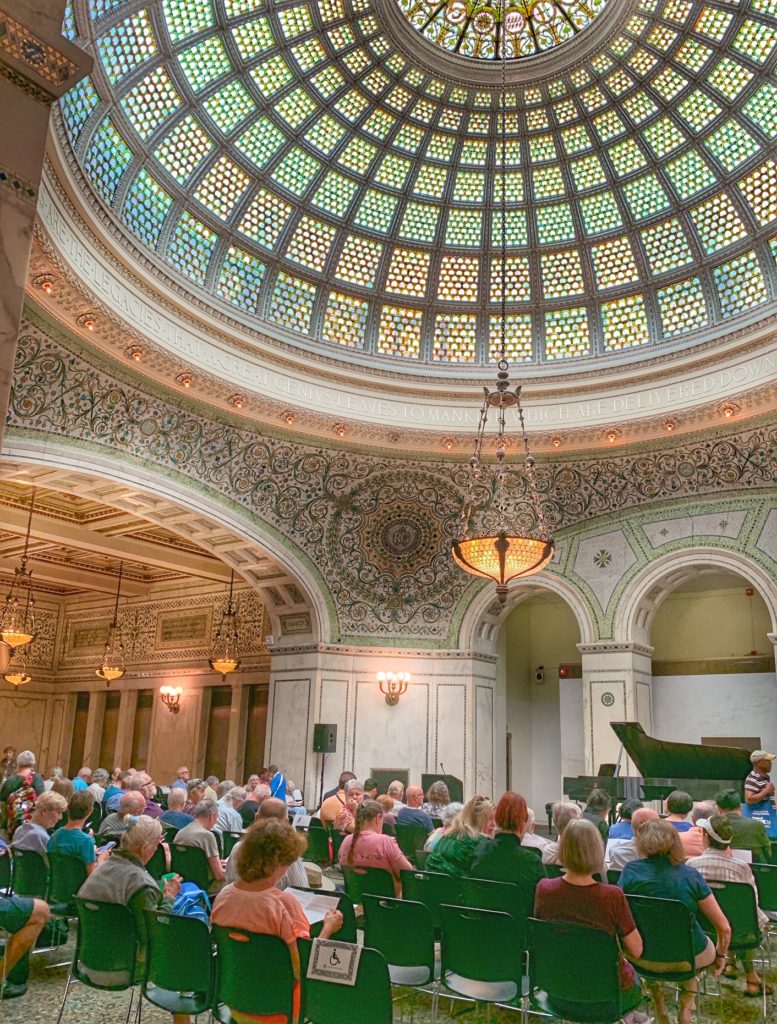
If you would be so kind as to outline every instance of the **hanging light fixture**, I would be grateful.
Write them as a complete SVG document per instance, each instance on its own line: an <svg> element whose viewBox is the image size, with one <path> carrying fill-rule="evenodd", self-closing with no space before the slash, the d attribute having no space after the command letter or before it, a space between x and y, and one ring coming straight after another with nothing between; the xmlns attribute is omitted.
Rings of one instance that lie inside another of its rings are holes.
<svg viewBox="0 0 777 1024"><path fill-rule="evenodd" d="M118 613L123 566L123 562L120 561L113 620L110 626L103 656L100 665L96 670L97 676L105 680L109 686L111 682L123 677L126 671L124 656L124 649L121 630L118 620Z"/></svg>
<svg viewBox="0 0 777 1024"><path fill-rule="evenodd" d="M211 668L220 674L225 681L227 675L237 670L240 666L238 629L237 614L238 608L233 602L234 571L232 571L230 579L228 603L215 636L209 663Z"/></svg>
<svg viewBox="0 0 777 1024"><path fill-rule="evenodd" d="M30 499L29 512L23 551L19 565L15 570L11 587L6 597L5 604L0 614L0 640L8 646L12 655L18 648L26 647L34 640L36 633L34 606L34 597L32 589L32 571L27 569L31 526L36 491L33 487Z"/></svg>
<svg viewBox="0 0 777 1024"><path fill-rule="evenodd" d="M10 684L16 689L23 685L29 684L32 680L31 675L27 672L26 661L26 647L18 656L9 663L3 675L3 679Z"/></svg>
<svg viewBox="0 0 777 1024"><path fill-rule="evenodd" d="M498 372L495 390L484 388L484 395L473 453L469 461L468 495L462 510L459 535L452 543L452 554L455 562L464 572L496 581L499 601L505 603L509 582L541 571L553 557L555 546L546 526L542 506L537 493L534 459L530 451L524 420L520 385L510 389L506 339L506 248L506 133L506 60L505 31L497 32L497 45L501 45L501 244L500 263L501 295ZM525 495L530 511L510 512L507 490L509 474L507 464L506 412L509 408L515 410L520 428L524 460ZM483 447L490 409L496 410L497 424L496 447L496 465L491 472L483 462ZM501 0L499 14L503 27L506 7L505 0ZM474 523L476 513L482 522Z"/></svg>

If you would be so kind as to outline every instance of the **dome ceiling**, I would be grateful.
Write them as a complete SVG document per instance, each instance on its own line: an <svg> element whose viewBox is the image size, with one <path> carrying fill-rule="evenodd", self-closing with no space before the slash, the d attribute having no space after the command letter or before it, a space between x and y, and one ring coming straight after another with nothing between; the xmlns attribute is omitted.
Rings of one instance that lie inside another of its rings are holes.
<svg viewBox="0 0 777 1024"><path fill-rule="evenodd" d="M389 2L397 19L453 8L427 0L70 0L64 32L96 53L95 70L61 102L62 121L78 170L120 229L191 292L251 326L377 366L486 366L494 357L500 308L499 91L492 87L468 87L427 71L432 44L419 38L425 63L400 50L384 13ZM694 344L722 325L759 317L777 297L777 166L773 154L777 131L777 21L772 0L618 0L623 17L593 56L573 65L575 38L557 47L558 71L548 75L547 54L509 62L525 69L540 60L544 75L533 84L507 86L507 350L512 362L592 366L601 360ZM586 36L608 21L613 4L560 2L517 5L536 18L540 9L563 8ZM445 54L466 70L487 62Z"/></svg>

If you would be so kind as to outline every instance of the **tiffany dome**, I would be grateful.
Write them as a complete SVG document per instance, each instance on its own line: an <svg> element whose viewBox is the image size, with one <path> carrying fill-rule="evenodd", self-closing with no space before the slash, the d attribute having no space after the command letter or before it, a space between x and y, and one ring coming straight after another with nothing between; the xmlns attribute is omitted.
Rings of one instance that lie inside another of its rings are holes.
<svg viewBox="0 0 777 1024"><path fill-rule="evenodd" d="M477 378L493 359L500 311L499 61L475 60L421 32L413 18L445 6L416 0L70 0L65 32L96 55L94 70L61 104L60 143L70 172L113 233L183 293L273 342L382 370L456 374ZM626 0L527 5L526 30L538 10L562 9L571 20L555 45L509 62L506 107L507 340L510 359L536 374L652 357L703 343L775 311L777 241L777 88L774 77L777 25L772 0Z"/></svg>

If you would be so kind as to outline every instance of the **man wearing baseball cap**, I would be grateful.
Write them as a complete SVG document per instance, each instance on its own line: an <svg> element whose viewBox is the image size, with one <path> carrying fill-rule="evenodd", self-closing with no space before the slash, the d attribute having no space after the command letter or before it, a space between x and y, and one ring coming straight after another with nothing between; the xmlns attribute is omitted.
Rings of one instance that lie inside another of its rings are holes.
<svg viewBox="0 0 777 1024"><path fill-rule="evenodd" d="M744 783L744 792L746 804L753 807L764 802L770 803L775 791L775 787L770 778L770 772L776 755L759 749L752 752L750 760L753 766Z"/></svg>

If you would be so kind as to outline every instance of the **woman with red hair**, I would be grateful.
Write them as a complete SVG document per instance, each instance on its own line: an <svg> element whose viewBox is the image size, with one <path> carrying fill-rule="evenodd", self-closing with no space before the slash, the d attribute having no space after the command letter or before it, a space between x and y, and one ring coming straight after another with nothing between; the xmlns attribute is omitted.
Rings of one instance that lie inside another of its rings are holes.
<svg viewBox="0 0 777 1024"><path fill-rule="evenodd" d="M471 872L472 876L491 880L516 883L526 882L532 885L547 876L537 849L522 847L521 840L526 828L528 818L526 801L521 795L508 790L498 802L495 812L495 823L496 829L493 838L482 838L475 853Z"/></svg>

